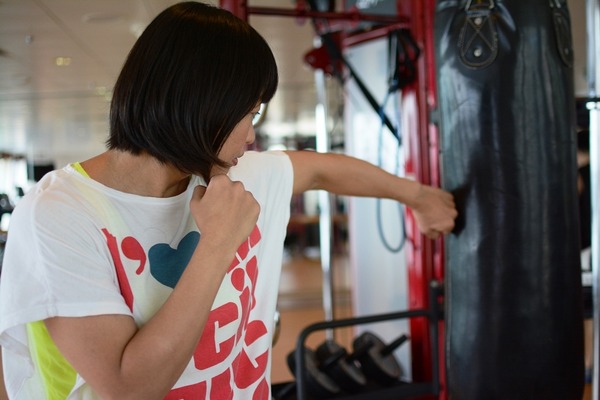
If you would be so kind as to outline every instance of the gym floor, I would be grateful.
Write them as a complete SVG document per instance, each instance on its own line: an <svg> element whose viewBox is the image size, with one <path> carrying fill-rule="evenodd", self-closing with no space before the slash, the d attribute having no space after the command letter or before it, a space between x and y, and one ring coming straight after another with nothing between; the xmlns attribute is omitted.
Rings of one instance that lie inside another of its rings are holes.
<svg viewBox="0 0 600 400"><path fill-rule="evenodd" d="M296 340L301 330L312 323L326 320L322 302L322 273L319 259L302 255L296 255L288 258L283 264L278 307L280 314L280 333L273 350L272 383L278 383L290 381L294 379L287 365L286 357L296 346ZM336 256L332 261L333 280L335 284L334 318L346 318L352 316L351 302L349 290L348 261L345 256ZM348 348L354 335L350 329L335 329L336 341ZM308 338L307 343L309 347L314 348L326 338L324 332L316 332Z"/></svg>
<svg viewBox="0 0 600 400"><path fill-rule="evenodd" d="M272 383L277 383L293 381L293 377L287 365L286 356L296 347L296 340L301 330L308 325L325 319L322 304L322 276L319 259L300 254L291 255L285 260L282 271L279 307L280 315L280 335L273 349ZM342 253L333 258L332 264L335 299L334 318L344 318L352 316L350 289L349 265L346 255ZM336 341L348 348L354 335L352 331L336 330ZM325 339L324 333L316 332L308 338L307 345L314 348ZM586 385L583 400L592 400L591 385Z"/></svg>

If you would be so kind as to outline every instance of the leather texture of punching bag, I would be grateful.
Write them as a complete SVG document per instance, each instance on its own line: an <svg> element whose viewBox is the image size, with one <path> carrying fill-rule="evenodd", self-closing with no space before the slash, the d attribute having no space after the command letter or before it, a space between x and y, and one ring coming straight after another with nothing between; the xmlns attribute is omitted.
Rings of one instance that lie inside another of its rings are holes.
<svg viewBox="0 0 600 400"><path fill-rule="evenodd" d="M436 69L437 77L443 187L454 193L459 213L455 232L446 238L446 339L446 367L448 391L451 400L581 400L584 385L582 291L579 253L578 212L573 61L569 11L565 0L437 0L435 15Z"/></svg>

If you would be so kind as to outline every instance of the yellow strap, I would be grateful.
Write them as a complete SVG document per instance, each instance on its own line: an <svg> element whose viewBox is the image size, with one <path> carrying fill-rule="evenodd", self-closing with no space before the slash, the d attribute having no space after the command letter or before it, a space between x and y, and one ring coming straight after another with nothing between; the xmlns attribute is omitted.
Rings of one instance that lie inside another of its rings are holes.
<svg viewBox="0 0 600 400"><path fill-rule="evenodd" d="M68 362L62 355L52 340L43 321L38 321L27 324L27 329L31 352L43 381L47 400L65 400L73 388L76 380L76 372Z"/></svg>
<svg viewBox="0 0 600 400"><path fill-rule="evenodd" d="M47 400L65 400L75 385L77 373L70 364L62 355L51 338L43 321L35 321L27 324L28 339L30 344L31 354L42 378ZM79 162L71 164L73 168L85 177L90 177Z"/></svg>
<svg viewBox="0 0 600 400"><path fill-rule="evenodd" d="M74 162L76 163L72 163L71 166L82 175L89 178L89 176L87 172L84 169L79 162Z"/></svg>

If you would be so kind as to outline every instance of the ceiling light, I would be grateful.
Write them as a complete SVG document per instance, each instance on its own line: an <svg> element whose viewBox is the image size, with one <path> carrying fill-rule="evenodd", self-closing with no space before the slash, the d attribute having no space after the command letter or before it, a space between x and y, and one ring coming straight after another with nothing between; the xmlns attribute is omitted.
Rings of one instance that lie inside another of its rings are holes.
<svg viewBox="0 0 600 400"><path fill-rule="evenodd" d="M82 17L82 21L86 23L110 23L120 21L122 18L122 16L118 14L105 13L101 12L91 13L86 14Z"/></svg>
<svg viewBox="0 0 600 400"><path fill-rule="evenodd" d="M71 63L71 58L69 57L56 57L55 62L56 65L60 67L65 66L69 66Z"/></svg>
<svg viewBox="0 0 600 400"><path fill-rule="evenodd" d="M129 27L130 32L137 38L139 38L145 29L146 27L146 25L142 23L138 22L133 22Z"/></svg>

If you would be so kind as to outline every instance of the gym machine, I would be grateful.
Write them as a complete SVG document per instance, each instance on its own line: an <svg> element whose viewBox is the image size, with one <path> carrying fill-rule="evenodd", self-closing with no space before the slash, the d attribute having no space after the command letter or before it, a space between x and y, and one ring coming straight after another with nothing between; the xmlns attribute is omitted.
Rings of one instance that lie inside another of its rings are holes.
<svg viewBox="0 0 600 400"><path fill-rule="evenodd" d="M444 187L454 192L460 214L455 234L445 243L427 240L419 235L409 210L406 219L409 288L409 311L369 317L327 321L307 327L301 334L291 364L297 374L296 393L304 399L310 378L339 368L341 360L354 363L365 350L358 346L350 357L347 350L333 346L321 360L304 345L306 336L316 330L326 330L396 318L409 318L412 356L412 380L428 387L422 391L410 392L411 382L377 389L377 398L452 398L456 400L545 398L564 400L581 398L583 383L583 352L581 279L578 259L574 145L572 59L569 15L566 0L397 0L397 16L365 16L356 12L318 11L299 1L296 10L289 11L248 7L245 2L221 1L243 19L252 13L309 17L324 20L372 21L374 28L360 34L340 34L339 41L342 47L385 35L393 25L409 30L421 53L415 64L416 79L403 89L403 99L410 110L406 172L423 183ZM597 185L597 108L596 68L590 68L590 99L591 133L592 185ZM444 321L433 310L440 305L429 296L432 282L445 282ZM598 1L588 0L589 19L597 39ZM595 331L594 395L597 399L598 335ZM373 398L373 393L333 394L334 398ZM598 304L597 266L593 265L595 308ZM387 353L388 347L375 340L369 345ZM593 232L598 232L597 211L593 218ZM592 253L599 248L597 236L592 243ZM592 186L593 193L597 202L597 186ZM396 345L407 339L399 337Z"/></svg>
<svg viewBox="0 0 600 400"><path fill-rule="evenodd" d="M414 127L405 139L405 145L408 149L404 172L420 182L440 186L438 169L437 128L431 120L431 114L435 108L435 79L433 73L433 20L435 0L403 0L397 2L398 15L364 14L354 8L344 11L334 11L335 7L311 7L307 1L297 1L295 9L256 7L243 0L221 0L219 5L246 21L252 15L268 15L311 19L321 24L325 21L336 28L333 37L340 49L384 37L394 30L408 30L421 53L415 63L413 71L417 78L403 88L404 103L414 111L404 119L407 125ZM423 383L415 393L430 393L422 399L445 399L443 349L443 322L436 316L434 325L429 316L433 315L429 308L430 286L435 282L443 280L443 244L441 240L432 241L419 234L414 218L408 209L405 219L406 231L406 241L412 244L406 247L410 307L408 311L368 317L366 321L361 319L339 320L329 320L315 327L307 327L303 335L308 335L312 329L330 331L340 326L360 325L370 321L407 319L410 327L410 337L407 342L412 356L410 368L413 381ZM397 392L405 391L404 385L394 385L385 390L391 398L401 398ZM296 357L297 371L301 371L305 364L302 345ZM345 32L344 27L355 27L360 23L368 24L369 28L361 32ZM314 55L331 58L331 54L315 49ZM301 391L304 385L299 383L296 388ZM374 99L367 99L373 108ZM323 62L322 67L327 69L327 62ZM384 118L389 129L389 118ZM391 126L390 132L398 131Z"/></svg>

